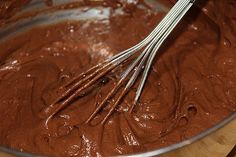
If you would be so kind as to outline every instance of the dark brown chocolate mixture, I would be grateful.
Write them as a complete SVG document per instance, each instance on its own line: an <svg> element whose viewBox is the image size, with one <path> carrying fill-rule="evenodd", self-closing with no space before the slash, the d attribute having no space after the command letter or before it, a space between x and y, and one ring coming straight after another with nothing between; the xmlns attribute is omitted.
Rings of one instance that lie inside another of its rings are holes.
<svg viewBox="0 0 236 157"><path fill-rule="evenodd" d="M151 9L141 3L142 7L137 7L136 1L125 7L124 13L118 15L112 12L109 19L75 22L67 22L52 26L35 28L0 44L0 59L1 63L0 72L0 144L5 146L32 153L56 156L102 156L142 152L159 148L175 143L193 136L209 128L236 110L236 0L210 0L203 8L193 7L190 12L161 49L162 54L157 57L153 66L140 102L131 115L126 113L133 100L134 90L129 93L103 128L96 126L90 126L82 124L95 107L96 102L100 102L116 80L111 73L108 85L101 85L86 96L75 101L69 107L64 109L49 122L47 130L44 119L38 114L57 97L57 89L74 76L105 59L131 46L140 41L149 33L163 16L163 13L156 13ZM108 1L107 6L112 5L114 9L123 7L122 3ZM98 115L97 119L101 118L109 109L109 105Z"/></svg>
<svg viewBox="0 0 236 157"><path fill-rule="evenodd" d="M18 11L26 4L30 2L30 0L3 0L5 1L1 1L0 4L0 21L4 19L6 19L12 16Z"/></svg>

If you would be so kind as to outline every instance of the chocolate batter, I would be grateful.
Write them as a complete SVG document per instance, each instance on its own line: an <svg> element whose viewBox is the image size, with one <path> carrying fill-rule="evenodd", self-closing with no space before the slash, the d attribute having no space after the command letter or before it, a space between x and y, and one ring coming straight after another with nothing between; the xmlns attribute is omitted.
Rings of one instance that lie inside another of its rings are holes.
<svg viewBox="0 0 236 157"><path fill-rule="evenodd" d="M71 21L49 26L32 28L32 29L15 37L2 42L0 46L0 114L0 145L32 153L53 156L107 156L142 152L156 149L173 144L191 137L211 127L236 110L236 14L235 10L236 0L209 0L202 9L194 6L163 46L154 63L139 104L135 108L131 116L127 111L133 100L135 88L128 94L104 126L96 125L85 125L84 122L117 80L119 72L111 73L101 80L98 86L84 96L74 101L71 105L60 112L45 126L45 119L41 114L44 109L52 103L59 94L58 89L72 78L90 67L115 54L134 45L143 39L163 17L164 13L156 11L151 7L138 0L128 1L124 0L96 2L96 5L111 7L110 15L108 19L75 22ZM109 109L109 103L98 115L94 121L99 120ZM121 9L123 14L117 14L116 9ZM89 10L94 4L86 3Z"/></svg>

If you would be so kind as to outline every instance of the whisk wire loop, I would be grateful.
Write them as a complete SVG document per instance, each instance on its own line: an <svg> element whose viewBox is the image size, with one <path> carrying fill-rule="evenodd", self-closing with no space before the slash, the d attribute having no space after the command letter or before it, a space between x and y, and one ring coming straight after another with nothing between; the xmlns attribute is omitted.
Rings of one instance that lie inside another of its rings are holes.
<svg viewBox="0 0 236 157"><path fill-rule="evenodd" d="M134 84L141 73L143 71L138 87L136 91L134 100L129 109L129 113L131 113L139 100L149 73L151 66L156 55L161 46L165 40L170 34L183 17L191 7L196 0L179 0L172 8L158 25L154 29L148 36L139 43L132 47L128 49L123 51L99 64L94 66L85 72L75 77L61 88L70 88L65 91L50 105L46 109L42 111L47 114L47 118L46 123L56 114L68 105L85 90L90 87L105 75L113 70L118 66L123 63L132 56L136 53L143 49L141 52L126 69L121 75L119 80L114 87L106 96L101 103L97 105L95 109L88 118L85 123L89 123L95 118L98 113L115 94L120 90L121 86L125 86L124 87L118 96L105 115L100 124L105 124L107 120L112 114L115 110L118 105L123 98L128 92Z"/></svg>

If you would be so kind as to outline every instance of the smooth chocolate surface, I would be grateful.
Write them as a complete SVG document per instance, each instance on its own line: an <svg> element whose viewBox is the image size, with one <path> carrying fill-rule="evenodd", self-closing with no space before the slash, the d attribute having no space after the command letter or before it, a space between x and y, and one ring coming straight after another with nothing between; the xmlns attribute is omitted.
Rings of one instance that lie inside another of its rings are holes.
<svg viewBox="0 0 236 157"><path fill-rule="evenodd" d="M115 1L84 2L82 6L87 6L86 12L94 7L101 6L110 8L109 17L104 19L79 21L68 21L53 25L33 28L28 31L2 42L0 46L0 136L0 144L8 147L35 154L54 156L107 156L143 152L160 148L189 138L211 127L236 110L236 0L210 0L198 7L194 6L163 45L153 65L140 101L131 114L127 112L133 101L136 86L128 93L104 126L96 124L109 110L112 99L99 113L90 125L84 124L84 122L111 89L118 80L120 75L120 71L124 70L125 65L119 67L117 71L109 74L100 81L95 88L84 96L77 99L66 108L62 110L46 125L42 112L61 94L60 87L77 75L106 59L138 43L151 32L166 13L156 11L153 7L146 4L142 1L135 0L131 1L119 0ZM1 19L6 18L4 10L0 15ZM173 3L165 1L170 7ZM5 3L0 2L0 6Z"/></svg>

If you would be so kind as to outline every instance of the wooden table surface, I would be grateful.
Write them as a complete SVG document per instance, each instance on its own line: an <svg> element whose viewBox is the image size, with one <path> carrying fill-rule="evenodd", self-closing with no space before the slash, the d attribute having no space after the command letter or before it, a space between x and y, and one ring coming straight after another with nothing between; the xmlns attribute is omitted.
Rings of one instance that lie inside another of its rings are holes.
<svg viewBox="0 0 236 157"><path fill-rule="evenodd" d="M169 153L161 156L162 157L226 157L226 156L230 151L236 143L236 119L235 119L224 127L220 129L212 134L192 144L182 148ZM13 157L13 156L3 153L0 152L0 157Z"/></svg>
<svg viewBox="0 0 236 157"><path fill-rule="evenodd" d="M192 144L175 151L169 153L161 156L162 157L226 157L227 155L232 149L236 143L236 119L231 122L222 128L218 130L212 134Z"/></svg>

